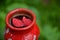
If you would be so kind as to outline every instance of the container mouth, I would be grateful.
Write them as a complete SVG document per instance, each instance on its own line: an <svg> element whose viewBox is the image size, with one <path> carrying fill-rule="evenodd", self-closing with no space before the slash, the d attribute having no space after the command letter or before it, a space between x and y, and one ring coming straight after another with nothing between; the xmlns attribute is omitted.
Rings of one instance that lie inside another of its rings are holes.
<svg viewBox="0 0 60 40"><path fill-rule="evenodd" d="M7 27L12 29L15 30L25 30L30 28L33 27L33 26L35 22L36 18L33 12L30 10L23 8L17 8L17 9L10 11L6 17L6 23ZM11 18L15 18L22 19L22 17L24 17L28 18L32 21L30 25L22 27L16 27L13 25L11 20L13 19Z"/></svg>

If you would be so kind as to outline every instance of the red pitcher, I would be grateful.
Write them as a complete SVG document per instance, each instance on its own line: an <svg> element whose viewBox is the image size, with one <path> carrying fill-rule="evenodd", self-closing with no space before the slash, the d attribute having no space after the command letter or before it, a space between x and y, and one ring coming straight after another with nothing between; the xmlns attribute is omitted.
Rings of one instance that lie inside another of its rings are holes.
<svg viewBox="0 0 60 40"><path fill-rule="evenodd" d="M4 36L5 40L38 40L40 33L39 29L36 23L36 18L33 12L30 10L22 8L17 8L17 9L10 11L6 17L6 26L5 35Z"/></svg>

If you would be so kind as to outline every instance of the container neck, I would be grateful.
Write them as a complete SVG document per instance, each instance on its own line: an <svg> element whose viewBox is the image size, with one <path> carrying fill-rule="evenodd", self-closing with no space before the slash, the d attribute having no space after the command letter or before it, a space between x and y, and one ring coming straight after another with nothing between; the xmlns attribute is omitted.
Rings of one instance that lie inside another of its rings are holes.
<svg viewBox="0 0 60 40"><path fill-rule="evenodd" d="M34 24L31 28L24 30L14 30L10 28L9 28L11 33L14 34L24 34L28 33L32 31L34 27Z"/></svg>

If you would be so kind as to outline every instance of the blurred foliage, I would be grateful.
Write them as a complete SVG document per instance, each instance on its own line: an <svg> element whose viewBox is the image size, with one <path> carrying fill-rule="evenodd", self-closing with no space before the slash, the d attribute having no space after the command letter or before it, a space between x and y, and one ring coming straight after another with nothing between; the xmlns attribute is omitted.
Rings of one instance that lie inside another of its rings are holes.
<svg viewBox="0 0 60 40"><path fill-rule="evenodd" d="M25 4L21 3L20 4L18 3L14 3L8 6L7 7L6 9L8 12L14 9L19 8L27 8L29 7Z"/></svg>
<svg viewBox="0 0 60 40"><path fill-rule="evenodd" d="M36 17L36 20L38 21L36 21L40 29L41 34L40 35L39 40L60 40L60 0L0 0L0 40L4 40L4 36L3 38L4 34L5 22L5 20L6 14L10 11L17 8L27 8L31 10L35 13Z"/></svg>

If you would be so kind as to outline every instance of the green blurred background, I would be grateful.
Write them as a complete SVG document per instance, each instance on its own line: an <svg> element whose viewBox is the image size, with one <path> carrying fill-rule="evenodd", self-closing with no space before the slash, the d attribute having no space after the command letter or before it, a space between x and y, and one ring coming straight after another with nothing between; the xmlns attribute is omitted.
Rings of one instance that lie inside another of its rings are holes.
<svg viewBox="0 0 60 40"><path fill-rule="evenodd" d="M0 40L4 40L4 34L5 22L5 18L8 12L16 8L27 8L31 10L35 13L36 17L36 20L38 21L36 21L40 29L40 33L41 31L40 35L39 40L60 40L60 0L0 0Z"/></svg>

